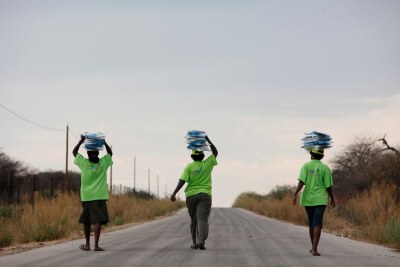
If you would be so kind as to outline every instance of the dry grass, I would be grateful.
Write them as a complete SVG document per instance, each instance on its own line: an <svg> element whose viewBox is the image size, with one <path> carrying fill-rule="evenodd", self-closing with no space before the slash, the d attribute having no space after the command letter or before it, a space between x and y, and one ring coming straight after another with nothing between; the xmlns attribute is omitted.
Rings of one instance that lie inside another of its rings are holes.
<svg viewBox="0 0 400 267"><path fill-rule="evenodd" d="M371 189L338 206L334 209L327 208L324 218L324 229L328 230L340 235L391 246L400 249L400 207L395 202L396 187L392 185L377 185ZM259 214L300 225L307 225L307 218L303 207L298 206L293 206L290 194L285 195L281 200L267 197L258 197L256 198L251 195L242 194L235 202L234 206L244 208L250 210Z"/></svg>
<svg viewBox="0 0 400 267"><path fill-rule="evenodd" d="M373 241L382 244L390 244L400 249L400 208L395 201L396 187L392 185L379 185L350 200L346 205L342 216L346 218L351 223L357 226L358 230L356 234L358 237Z"/></svg>
<svg viewBox="0 0 400 267"><path fill-rule="evenodd" d="M45 198L35 195L35 205L33 206L27 202L21 205L14 205L10 206L0 205L0 248L12 245L27 243L32 241L37 242L60 239L66 237L79 234L82 230L82 226L78 222L79 217L82 209L79 197L75 194L58 194L56 198L50 199ZM142 200L126 196L112 196L107 204L111 223L107 226L119 225L150 220L162 215L167 215L185 206L183 202L177 202L173 203L168 200Z"/></svg>

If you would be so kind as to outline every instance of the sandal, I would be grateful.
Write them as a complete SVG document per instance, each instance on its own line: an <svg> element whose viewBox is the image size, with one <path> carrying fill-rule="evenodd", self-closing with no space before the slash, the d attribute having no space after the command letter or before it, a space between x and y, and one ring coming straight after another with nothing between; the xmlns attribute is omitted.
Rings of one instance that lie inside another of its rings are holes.
<svg viewBox="0 0 400 267"><path fill-rule="evenodd" d="M321 254L317 252L315 252L311 249L309 252L314 256L321 256Z"/></svg>
<svg viewBox="0 0 400 267"><path fill-rule="evenodd" d="M89 246L85 245L81 245L78 247L82 250L86 251L90 251L91 250Z"/></svg>
<svg viewBox="0 0 400 267"><path fill-rule="evenodd" d="M97 247L93 249L95 250L93 251L104 251L106 250L101 247Z"/></svg>

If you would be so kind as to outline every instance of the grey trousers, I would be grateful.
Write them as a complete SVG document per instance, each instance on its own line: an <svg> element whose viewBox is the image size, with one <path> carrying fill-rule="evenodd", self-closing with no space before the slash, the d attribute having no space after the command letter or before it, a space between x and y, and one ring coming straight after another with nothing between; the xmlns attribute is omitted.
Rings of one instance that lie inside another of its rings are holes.
<svg viewBox="0 0 400 267"><path fill-rule="evenodd" d="M202 243L204 244L208 236L209 229L208 220L210 214L212 202L212 198L207 194L203 193L199 193L198 195L191 196L186 199L186 204L191 220L190 226L193 243L197 244Z"/></svg>

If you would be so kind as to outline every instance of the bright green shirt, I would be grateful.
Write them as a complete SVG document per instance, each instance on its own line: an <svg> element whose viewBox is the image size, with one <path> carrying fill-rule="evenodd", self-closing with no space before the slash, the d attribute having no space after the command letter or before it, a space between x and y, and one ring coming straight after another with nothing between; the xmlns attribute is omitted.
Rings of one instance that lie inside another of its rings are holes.
<svg viewBox="0 0 400 267"><path fill-rule="evenodd" d="M326 189L332 186L333 184L332 174L330 168L319 160L311 160L303 165L300 172L298 180L302 181L305 185L304 190L301 196L300 201L300 205L307 206L328 205L328 193Z"/></svg>
<svg viewBox="0 0 400 267"><path fill-rule="evenodd" d="M192 196L201 193L205 193L211 196L212 194L212 182L211 173L214 166L218 164L214 155L210 155L206 160L202 161L194 161L186 166L183 173L179 179L182 180L188 183L188 184L185 190L186 197Z"/></svg>
<svg viewBox="0 0 400 267"><path fill-rule="evenodd" d="M81 190L80 188L81 201L104 200L109 200L107 181L107 169L113 164L111 156L107 154L100 159L98 163L93 163L88 160L78 153L75 159L74 163L80 168L81 172Z"/></svg>

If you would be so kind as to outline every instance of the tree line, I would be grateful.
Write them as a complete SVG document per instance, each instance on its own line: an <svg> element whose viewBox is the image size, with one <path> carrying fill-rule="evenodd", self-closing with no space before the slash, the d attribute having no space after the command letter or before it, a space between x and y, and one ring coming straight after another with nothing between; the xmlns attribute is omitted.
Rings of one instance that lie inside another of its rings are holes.
<svg viewBox="0 0 400 267"><path fill-rule="evenodd" d="M374 185L383 184L391 184L396 186L396 192L394 197L397 203L400 203L400 157L399 148L391 147L386 140L386 136L380 139L369 137L356 138L353 143L344 148L335 158L332 162L332 168L334 180L334 191L336 196L347 199L364 191L371 189Z"/></svg>
<svg viewBox="0 0 400 267"><path fill-rule="evenodd" d="M335 196L339 201L341 200L345 201L370 189L375 185L393 185L397 188L393 197L400 204L400 148L390 146L386 139L386 135L382 138L366 137L358 137L354 139L352 143L344 148L332 161L328 163L332 170L334 183L333 188ZM254 192L246 192L241 194L241 196L260 200L269 198L281 200L288 194L292 194L297 185L277 185L266 195L261 195Z"/></svg>

